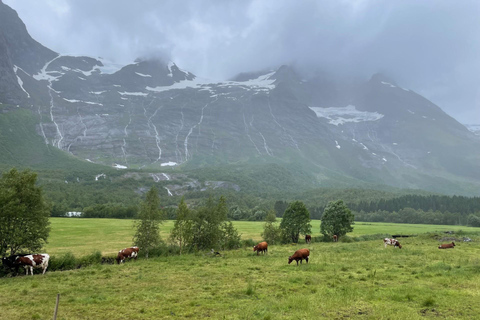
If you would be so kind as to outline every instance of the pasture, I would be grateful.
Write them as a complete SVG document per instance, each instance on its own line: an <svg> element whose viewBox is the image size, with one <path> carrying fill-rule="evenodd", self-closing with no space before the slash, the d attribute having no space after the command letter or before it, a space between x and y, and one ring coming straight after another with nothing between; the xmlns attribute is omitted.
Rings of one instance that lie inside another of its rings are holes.
<svg viewBox="0 0 480 320"><path fill-rule="evenodd" d="M132 220L122 219L91 219L69 218L51 218L51 231L48 244L45 247L44 251L54 255L68 252L72 252L75 256L80 256L92 253L92 251L97 250L101 251L105 255L109 255L116 254L120 249L131 246L134 232ZM427 232L440 232L448 230L462 230L466 232L470 231L474 232L480 230L477 228L473 228L461 226L398 224L390 223L374 223L356 222L354 228L354 232L347 234L350 236L358 236L372 234L419 234ZM233 221L234 225L241 235L242 239L252 239L260 242L263 229L264 222L242 221ZM173 227L174 221L168 219L161 227L161 235L164 240L168 238L170 231ZM320 220L312 220L312 236L320 236Z"/></svg>
<svg viewBox="0 0 480 320"><path fill-rule="evenodd" d="M256 256L250 248L222 252L223 257L214 257L204 254L162 257L133 261L120 265L96 265L76 270L57 272L48 272L44 275L26 276L0 279L0 318L5 319L52 319L56 293L61 293L58 319L300 319L399 319L452 318L475 319L480 313L480 237L476 228L440 226L379 224L366 224L356 223L354 234L398 233L419 234L417 237L400 239L404 249L384 248L382 240L347 243L318 243L278 246L269 246L269 254ZM118 249L131 244L131 221L111 220L52 219L52 235L47 252L51 254L70 251L77 255L97 249L109 253L107 246L100 246L104 241ZM438 250L439 237L463 237L459 234L445 235L440 230L457 230L461 228L474 242L457 242L455 249ZM287 265L287 259L295 250L306 247L311 250L310 264ZM240 222L235 225L245 238L260 239L253 231L262 231L262 222ZM438 230L437 234L421 234L421 232ZM114 227L108 227L110 222L119 228L118 235ZM89 242L91 247L87 249L82 242ZM312 235L318 235L318 223ZM167 223L162 230L168 233ZM76 226L69 232L69 224ZM58 244L62 244L61 248L54 248Z"/></svg>

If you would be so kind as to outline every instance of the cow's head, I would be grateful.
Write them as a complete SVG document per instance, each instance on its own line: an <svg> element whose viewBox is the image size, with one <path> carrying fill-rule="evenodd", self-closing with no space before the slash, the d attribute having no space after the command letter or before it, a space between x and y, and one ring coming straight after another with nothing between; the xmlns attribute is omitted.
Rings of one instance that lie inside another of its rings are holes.
<svg viewBox="0 0 480 320"><path fill-rule="evenodd" d="M399 248L400 250L402 247L402 245L398 242L397 241L397 245Z"/></svg>
<svg viewBox="0 0 480 320"><path fill-rule="evenodd" d="M456 243L452 242L452 245L455 246L455 244Z"/></svg>
<svg viewBox="0 0 480 320"><path fill-rule="evenodd" d="M254 252L258 250L258 245L255 245L253 248L253 250Z"/></svg>
<svg viewBox="0 0 480 320"><path fill-rule="evenodd" d="M288 259L288 264L290 264L293 260L292 256L291 255Z"/></svg>

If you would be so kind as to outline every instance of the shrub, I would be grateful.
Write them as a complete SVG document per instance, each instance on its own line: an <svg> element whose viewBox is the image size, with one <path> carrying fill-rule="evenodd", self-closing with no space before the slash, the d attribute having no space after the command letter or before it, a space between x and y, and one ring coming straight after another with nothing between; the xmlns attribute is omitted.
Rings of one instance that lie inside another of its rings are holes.
<svg viewBox="0 0 480 320"><path fill-rule="evenodd" d="M71 252L68 252L63 255L58 257L56 256L51 256L49 262L48 270L50 271L67 270L75 269L77 266L77 261L75 257Z"/></svg>
<svg viewBox="0 0 480 320"><path fill-rule="evenodd" d="M78 266L79 267L83 267L95 264L101 264L102 262L102 256L101 252L97 250L98 251L94 251L92 254L79 258L77 262Z"/></svg>

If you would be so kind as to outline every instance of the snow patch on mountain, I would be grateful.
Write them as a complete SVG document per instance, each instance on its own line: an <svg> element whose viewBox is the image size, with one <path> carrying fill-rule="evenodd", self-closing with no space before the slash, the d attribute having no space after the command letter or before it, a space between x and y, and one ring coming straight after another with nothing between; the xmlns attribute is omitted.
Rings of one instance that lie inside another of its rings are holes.
<svg viewBox="0 0 480 320"><path fill-rule="evenodd" d="M329 123L337 126L349 122L353 122L355 123L369 121L376 121L384 117L384 115L377 112L372 112L362 111L356 110L355 106L349 105L345 107L322 108L320 107L308 107L314 111L318 118L326 118L329 122Z"/></svg>
<svg viewBox="0 0 480 320"><path fill-rule="evenodd" d="M147 96L148 94L149 93L137 92L120 92L118 91L119 94L123 96L125 95L134 96Z"/></svg>
<svg viewBox="0 0 480 320"><path fill-rule="evenodd" d="M161 166L176 166L177 164L176 162L168 161L170 162L162 163L161 162Z"/></svg>
<svg viewBox="0 0 480 320"><path fill-rule="evenodd" d="M98 105L103 106L103 104L95 102L85 101L80 100L70 99L63 98L63 100L64 100L71 103L82 103L94 105Z"/></svg>
<svg viewBox="0 0 480 320"><path fill-rule="evenodd" d="M476 135L480 135L480 124L465 124L465 126L468 130L472 132Z"/></svg>
<svg viewBox="0 0 480 320"><path fill-rule="evenodd" d="M139 73L140 72L136 72L134 73L142 77L153 77L151 75Z"/></svg>
<svg viewBox="0 0 480 320"><path fill-rule="evenodd" d="M151 87L147 86L145 90L156 92L162 92L170 90L180 89L193 88L199 89L203 86L210 82L204 79L200 78L195 77L197 78L195 78L191 80L184 80L177 82L176 82L169 86L163 86ZM209 89L208 87L206 88L202 88L205 89Z"/></svg>
<svg viewBox="0 0 480 320"><path fill-rule="evenodd" d="M23 86L23 82L20 77L19 77L17 73L18 69L19 69L25 73L27 73L24 70L15 65L14 65L13 69L15 74L17 78L18 83L22 90L26 93L28 98L30 98L30 94L27 92Z"/></svg>

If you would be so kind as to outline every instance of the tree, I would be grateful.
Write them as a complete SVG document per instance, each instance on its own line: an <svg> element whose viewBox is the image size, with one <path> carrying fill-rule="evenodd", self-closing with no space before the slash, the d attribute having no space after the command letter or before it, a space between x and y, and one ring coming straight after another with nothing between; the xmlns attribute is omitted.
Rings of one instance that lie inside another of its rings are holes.
<svg viewBox="0 0 480 320"><path fill-rule="evenodd" d="M320 231L326 237L331 237L336 234L339 237L344 236L348 232L354 231L351 225L354 220L354 216L351 212L349 208L344 204L342 200L338 200L336 201L331 201L326 207L322 216Z"/></svg>
<svg viewBox="0 0 480 320"><path fill-rule="evenodd" d="M265 241L270 244L275 244L280 242L281 240L281 230L279 226L277 225L277 221L275 213L275 211L269 211L265 219L264 229L261 235L264 241Z"/></svg>
<svg viewBox="0 0 480 320"><path fill-rule="evenodd" d="M473 214L470 214L467 219L467 223L469 226L476 227L480 227L480 217Z"/></svg>
<svg viewBox="0 0 480 320"><path fill-rule="evenodd" d="M49 224L50 209L44 200L41 188L36 186L37 174L27 170L19 173L16 169L12 169L4 174L0 180L0 255L5 256L9 250L11 255L24 251L36 252L40 250L47 241L50 229Z"/></svg>
<svg viewBox="0 0 480 320"><path fill-rule="evenodd" d="M159 207L159 203L158 190L154 187L152 187L147 194L145 200L141 205L140 211L138 215L138 218L135 223L136 232L133 239L134 244L140 248L141 250L145 252L145 257L148 258L148 253L151 248L153 248L161 243L161 239L159 233L159 225L163 222L164 218L163 214Z"/></svg>
<svg viewBox="0 0 480 320"><path fill-rule="evenodd" d="M228 210L225 197L221 196L216 206L212 197L209 197L204 207L199 208L193 218L193 244L197 250L202 250L216 248L233 248L238 246L240 242L240 237L238 233L231 222L226 222L227 218Z"/></svg>
<svg viewBox="0 0 480 320"><path fill-rule="evenodd" d="M241 237L231 221L230 221L222 223L222 228L221 228L223 236L222 237L221 245L223 249L235 249L240 247L241 245Z"/></svg>
<svg viewBox="0 0 480 320"><path fill-rule="evenodd" d="M283 215L283 218L281 222L280 227L286 238L290 240L294 243L297 243L299 238L300 233L307 234L311 233L310 216L309 212L303 202L299 201L296 201L289 204Z"/></svg>
<svg viewBox="0 0 480 320"><path fill-rule="evenodd" d="M178 207L176 215L176 219L172 230L170 236L171 241L179 245L180 249L180 254L182 254L183 248L191 244L193 237L193 222L191 219L191 214L185 202L183 196Z"/></svg>

